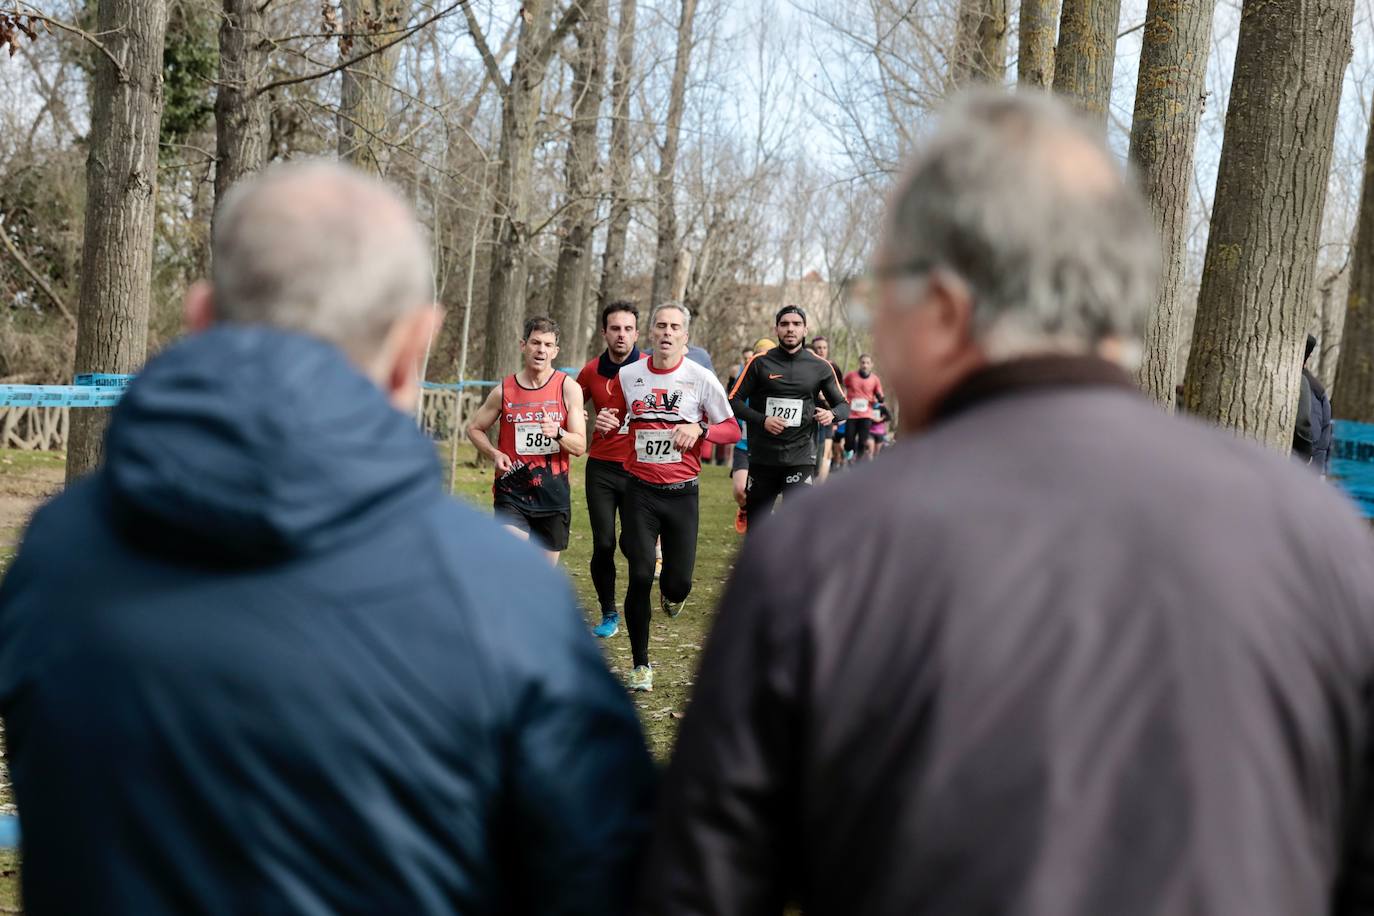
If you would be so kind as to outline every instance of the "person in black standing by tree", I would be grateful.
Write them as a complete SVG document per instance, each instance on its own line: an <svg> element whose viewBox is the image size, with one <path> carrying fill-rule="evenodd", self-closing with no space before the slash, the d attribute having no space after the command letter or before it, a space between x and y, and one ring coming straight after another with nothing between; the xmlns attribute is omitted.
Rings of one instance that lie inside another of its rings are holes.
<svg viewBox="0 0 1374 916"><path fill-rule="evenodd" d="M1323 385L1307 367L1307 363L1317 344L1316 338L1309 334L1307 338L1300 384L1298 407L1293 446L1293 453L1296 459L1311 467L1323 476L1327 476L1333 435L1332 409L1329 398Z"/></svg>

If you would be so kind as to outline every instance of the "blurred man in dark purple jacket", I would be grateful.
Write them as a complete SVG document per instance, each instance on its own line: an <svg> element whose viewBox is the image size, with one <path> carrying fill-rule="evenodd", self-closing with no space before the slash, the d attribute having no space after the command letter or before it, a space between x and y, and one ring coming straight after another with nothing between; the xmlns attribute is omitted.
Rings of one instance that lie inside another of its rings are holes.
<svg viewBox="0 0 1374 916"><path fill-rule="evenodd" d="M1144 205L1095 131L1046 95L974 94L954 106L894 191L871 283L874 343L910 435L887 458L788 504L765 536L746 542L711 635L667 784L639 909L648 914L777 914L795 900L808 916L1017 913L1026 916L1213 914L1264 916L1370 911L1374 904L1374 817L1369 816L1370 688L1374 683L1374 550L1363 524L1335 491L1281 457L1192 420L1168 415L1136 392L1130 372L1154 293L1158 244Z"/></svg>

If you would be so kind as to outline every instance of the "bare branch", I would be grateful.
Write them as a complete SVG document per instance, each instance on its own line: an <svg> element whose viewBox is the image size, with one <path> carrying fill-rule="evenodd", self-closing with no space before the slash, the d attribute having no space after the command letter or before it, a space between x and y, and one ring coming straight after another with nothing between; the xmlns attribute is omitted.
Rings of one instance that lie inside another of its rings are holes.
<svg viewBox="0 0 1374 916"><path fill-rule="evenodd" d="M16 262L53 303L66 320L70 327L76 328L76 321L73 315L66 305L47 282L28 262L0 223L0 241L11 255Z"/></svg>
<svg viewBox="0 0 1374 916"><path fill-rule="evenodd" d="M100 51L113 64L120 83L127 82L127 74L122 64L104 44L92 34L73 25L47 16L37 12L35 7L28 3L21 3L21 5L7 10L0 9L0 13L8 13L12 15L22 15L32 20L40 21L58 29L78 36Z"/></svg>
<svg viewBox="0 0 1374 916"><path fill-rule="evenodd" d="M470 5L463 3L463 9L468 26L468 30L485 65L489 79L503 92L508 85L500 71L499 64L489 48L480 25L471 9Z"/></svg>
<svg viewBox="0 0 1374 916"><path fill-rule="evenodd" d="M541 68L546 64L553 53L566 37L573 27L582 19L583 13L582 6L579 0L573 0L557 25L546 39L543 45L538 48L533 57L536 68Z"/></svg>
<svg viewBox="0 0 1374 916"><path fill-rule="evenodd" d="M469 0L457 0L455 2L409 29L404 31L391 40L342 62L315 73L277 80L264 85L253 92L256 96L278 88L317 80L353 66L400 43L460 7L467 11Z"/></svg>

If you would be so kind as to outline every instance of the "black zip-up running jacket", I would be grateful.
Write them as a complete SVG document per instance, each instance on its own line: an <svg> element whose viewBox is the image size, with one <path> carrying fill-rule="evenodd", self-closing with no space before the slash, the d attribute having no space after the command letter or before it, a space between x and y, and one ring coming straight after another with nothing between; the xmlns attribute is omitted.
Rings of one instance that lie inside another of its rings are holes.
<svg viewBox="0 0 1374 916"><path fill-rule="evenodd" d="M829 362L803 347L791 353L780 346L750 358L730 394L731 405L737 418L748 424L749 461L754 464L784 467L814 465L817 452L815 411L817 394L823 393L838 423L846 418L849 410L844 391ZM771 412L790 424L778 435L767 433L763 421Z"/></svg>

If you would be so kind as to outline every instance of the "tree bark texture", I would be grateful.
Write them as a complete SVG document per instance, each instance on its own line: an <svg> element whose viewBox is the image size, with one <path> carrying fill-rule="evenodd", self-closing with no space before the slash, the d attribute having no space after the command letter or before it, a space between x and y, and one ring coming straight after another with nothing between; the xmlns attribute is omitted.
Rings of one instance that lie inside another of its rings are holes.
<svg viewBox="0 0 1374 916"><path fill-rule="evenodd" d="M342 71L338 124L338 154L340 159L373 174L385 174L389 160L389 136L388 123L393 91L393 81L400 50L399 44L369 56ZM392 41L404 26L409 12L409 0L343 0L343 28L351 43L341 48L341 57L351 58Z"/></svg>
<svg viewBox="0 0 1374 916"><path fill-rule="evenodd" d="M493 235L483 367L484 378L496 378L515 369L519 339L526 313L527 269L534 146L536 142L536 121L541 107L543 81L555 46L580 19L582 8L575 2L564 11L557 27L552 27L552 0L525 0L515 59L509 79L502 79L502 112L496 183L493 198Z"/></svg>
<svg viewBox="0 0 1374 916"><path fill-rule="evenodd" d="M607 0L583 0L583 15L576 31L578 49L573 64L573 115L565 164L566 190L559 253L554 283L551 310L562 331L562 350L576 362L582 358L582 326L586 319L586 293L591 273L591 242L594 229L595 204L593 183L598 164L598 125L603 91L608 8Z"/></svg>
<svg viewBox="0 0 1374 916"><path fill-rule="evenodd" d="M1059 9L1058 0L1023 0L1020 6L1018 41L1018 84L1046 89L1051 87L1054 74L1055 44L1058 29Z"/></svg>
<svg viewBox="0 0 1374 916"><path fill-rule="evenodd" d="M634 69L633 58L635 38L636 0L621 0L617 31L615 68L612 87L612 125L609 158L609 188L611 196L610 212L599 292L599 304L603 306L624 296L624 255L631 213L628 189L631 173L630 92Z"/></svg>
<svg viewBox="0 0 1374 916"><path fill-rule="evenodd" d="M1371 118L1366 147L1362 187L1354 245L1351 255L1352 270L1332 398L1335 417L1363 422L1374 422L1374 117Z"/></svg>
<svg viewBox="0 0 1374 916"><path fill-rule="evenodd" d="M163 102L162 59L168 15L166 0L99 0L96 29L111 54L122 63L119 69L103 54L95 53L87 173L87 189L75 363L75 372L134 373L146 358L151 289L159 133ZM72 412L66 472L69 482L95 468L101 460L108 409L83 408Z"/></svg>
<svg viewBox="0 0 1374 916"><path fill-rule="evenodd" d="M660 162L655 184L657 203L657 249L650 307L661 303L670 292L677 259L677 227L675 201L675 173L693 38L693 24L698 0L681 0L681 9L677 32L677 43L664 141L660 149Z"/></svg>
<svg viewBox="0 0 1374 916"><path fill-rule="evenodd" d="M268 136L268 97L255 92L262 83L265 61L260 0L224 0L219 35L220 67L215 103L216 151L214 198L216 211L230 187L245 175L260 169L266 161Z"/></svg>
<svg viewBox="0 0 1374 916"><path fill-rule="evenodd" d="M1236 61L1185 390L1187 409L1282 451L1291 447L1305 334L1311 310L1315 264L1343 73L1351 55L1353 0L1246 0L1242 9Z"/></svg>
<svg viewBox="0 0 1374 916"><path fill-rule="evenodd" d="M1105 124L1111 93L1115 50L1121 0L1064 0L1061 16L1058 43L1054 58L1053 90L1069 99L1089 116Z"/></svg>
<svg viewBox="0 0 1374 916"><path fill-rule="evenodd" d="M1178 365L1177 348L1183 304L1181 300L1185 265L1183 258L1196 139L1205 96L1205 80L1215 0L1148 0L1132 127L1129 158L1136 165L1149 206L1161 234L1163 271L1157 301L1147 321L1143 357L1139 378L1143 390L1167 409L1172 410L1182 367Z"/></svg>
<svg viewBox="0 0 1374 916"><path fill-rule="evenodd" d="M958 10L954 54L951 70L951 83L954 88L964 87L979 82L1001 85L1006 69L1007 35L1007 0L960 0Z"/></svg>

